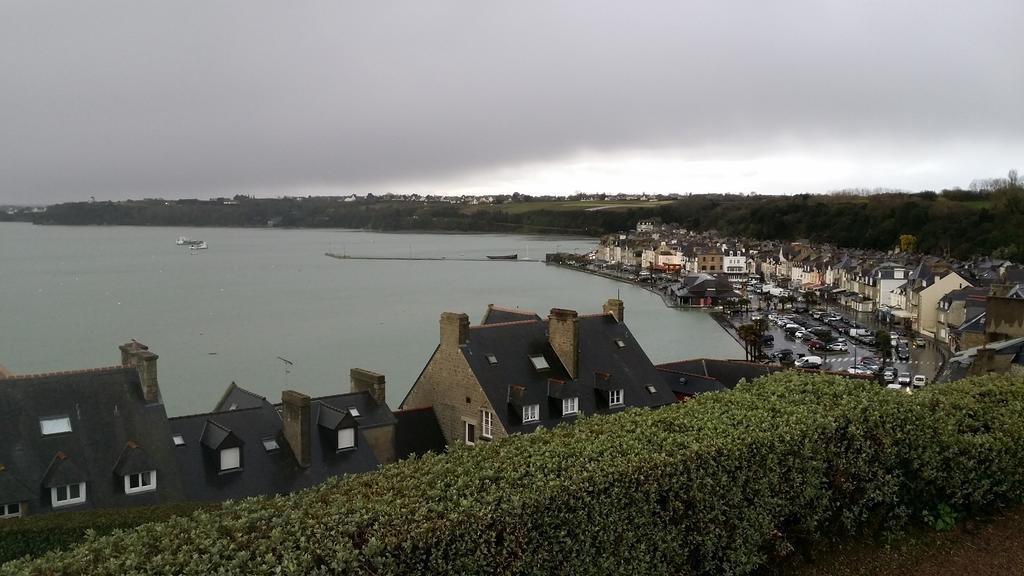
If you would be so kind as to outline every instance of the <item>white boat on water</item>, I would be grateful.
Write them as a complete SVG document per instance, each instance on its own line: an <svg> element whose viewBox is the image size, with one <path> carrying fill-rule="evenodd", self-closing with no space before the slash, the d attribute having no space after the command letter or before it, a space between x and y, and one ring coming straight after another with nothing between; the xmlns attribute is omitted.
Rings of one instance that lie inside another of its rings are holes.
<svg viewBox="0 0 1024 576"><path fill-rule="evenodd" d="M190 245L193 241L189 238L185 236L179 236L176 242L176 245L182 246L183 245Z"/></svg>
<svg viewBox="0 0 1024 576"><path fill-rule="evenodd" d="M196 242L190 245L190 249L194 251L195 250L203 250L208 249L208 244L204 241L194 241Z"/></svg>
<svg viewBox="0 0 1024 576"><path fill-rule="evenodd" d="M209 247L205 241L191 239L185 236L181 236L177 239L176 244L180 246L187 246L191 249L206 249Z"/></svg>

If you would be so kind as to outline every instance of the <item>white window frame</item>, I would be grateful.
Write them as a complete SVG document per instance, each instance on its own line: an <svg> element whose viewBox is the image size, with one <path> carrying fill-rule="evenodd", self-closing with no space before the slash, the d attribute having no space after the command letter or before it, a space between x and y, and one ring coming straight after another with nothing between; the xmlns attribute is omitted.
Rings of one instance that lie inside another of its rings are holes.
<svg viewBox="0 0 1024 576"><path fill-rule="evenodd" d="M481 413L481 422L480 437L489 439L493 438L493 412L482 408Z"/></svg>
<svg viewBox="0 0 1024 576"><path fill-rule="evenodd" d="M562 399L562 416L569 416L578 414L578 397L571 397Z"/></svg>
<svg viewBox="0 0 1024 576"><path fill-rule="evenodd" d="M220 472L227 472L241 469L241 447L233 447L219 450L219 456Z"/></svg>
<svg viewBox="0 0 1024 576"><path fill-rule="evenodd" d="M69 416L54 416L52 417L40 418L40 428L42 436L47 436L72 432L73 430Z"/></svg>
<svg viewBox="0 0 1024 576"><path fill-rule="evenodd" d="M23 512L22 506L20 502L16 502L0 505L0 519L5 519L21 517ZM11 513L11 507L17 507L17 511Z"/></svg>
<svg viewBox="0 0 1024 576"><path fill-rule="evenodd" d="M610 407L624 406L624 389L618 389L616 390L610 390L608 394L609 402Z"/></svg>
<svg viewBox="0 0 1024 576"><path fill-rule="evenodd" d="M124 476L124 485L126 494L134 494L155 491L157 486L156 483L157 479L155 470L151 470ZM138 486L132 488L131 482L134 477L138 480Z"/></svg>
<svg viewBox="0 0 1024 576"><path fill-rule="evenodd" d="M539 404L530 404L522 407L522 419L523 423L526 423L539 421L540 417L539 412Z"/></svg>
<svg viewBox="0 0 1024 576"><path fill-rule="evenodd" d="M59 486L51 488L51 504L52 508L56 508L74 505L85 502L87 498L86 491L86 483L81 483ZM78 497L71 497L71 491L72 487L77 487L79 491ZM65 495L64 499L59 498L62 488Z"/></svg>
<svg viewBox="0 0 1024 576"><path fill-rule="evenodd" d="M477 434L477 426L475 422L470 421L466 420L464 423L464 435L463 439L465 444L470 445L475 445ZM473 440L470 440L470 430L471 426L473 429Z"/></svg>
<svg viewBox="0 0 1024 576"><path fill-rule="evenodd" d="M346 428L340 428L337 435L338 445L338 451L356 449L356 429L352 427L348 427Z"/></svg>

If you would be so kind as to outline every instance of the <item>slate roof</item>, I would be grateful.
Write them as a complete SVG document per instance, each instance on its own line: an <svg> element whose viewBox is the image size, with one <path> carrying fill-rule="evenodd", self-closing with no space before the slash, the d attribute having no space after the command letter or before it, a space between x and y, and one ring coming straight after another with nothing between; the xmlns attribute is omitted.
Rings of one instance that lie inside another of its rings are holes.
<svg viewBox="0 0 1024 576"><path fill-rule="evenodd" d="M679 374L702 378L710 378L728 389L734 389L741 379L752 380L784 369L779 366L732 360L702 359L687 360L661 364L656 367L667 381Z"/></svg>
<svg viewBox="0 0 1024 576"><path fill-rule="evenodd" d="M579 371L576 380L571 377L548 342L547 322L539 319L471 327L468 334L468 344L460 348L495 411L495 415L509 433L529 432L539 427L552 427L568 419L561 417L561 400L556 397L561 386L570 383L579 387L578 411L584 414L617 412L627 407L653 407L675 402L675 397L625 324L617 322L611 314L579 316ZM599 390L603 380L609 381L614 388L624 390L624 407L608 408L606 394ZM523 423L519 407L538 403L540 421ZM550 368L542 371L535 369L530 359L530 355L542 355ZM491 365L486 355L495 355L498 363ZM649 384L655 388L653 394L646 389ZM620 339L624 345L621 349L615 341Z"/></svg>
<svg viewBox="0 0 1024 576"><path fill-rule="evenodd" d="M0 379L0 462L4 469L0 474L0 504L25 495L22 487L29 489L28 514L51 511L49 487L80 481L86 481L87 501L66 509L125 507L158 504L182 499L183 491L176 472L176 464L166 414L162 403L147 404L143 397L137 369L120 366L72 372L18 376ZM115 471L130 441L142 449L157 473L158 489L152 492L124 494L124 479ZM42 436L40 418L67 416L73 431Z"/></svg>
<svg viewBox="0 0 1024 576"><path fill-rule="evenodd" d="M395 439L396 443L396 457L400 460L412 455L421 456L429 452L443 454L446 449L446 441L435 414L433 407L402 410L394 413L397 420Z"/></svg>
<svg viewBox="0 0 1024 576"><path fill-rule="evenodd" d="M174 448L188 500L206 501L226 500L259 495L285 494L318 484L333 476L371 471L377 468L378 461L361 430L357 427L356 449L336 451L337 433L318 425L323 403L317 400L311 401L311 464L307 469L299 466L283 434L283 421L275 406L264 400L259 406L172 418L169 423L173 434L181 434L186 444ZM220 472L219 453L212 447L223 444L232 437L237 440L229 444L240 446L242 467L236 471ZM265 448L263 440L274 440L279 448L269 451Z"/></svg>
<svg viewBox="0 0 1024 576"><path fill-rule="evenodd" d="M266 401L266 398L255 393L238 386L235 382L231 382L218 402L213 411L221 411L259 407Z"/></svg>
<svg viewBox="0 0 1024 576"><path fill-rule="evenodd" d="M530 320L542 320L536 313L524 310L499 307L489 304L480 325L487 325Z"/></svg>

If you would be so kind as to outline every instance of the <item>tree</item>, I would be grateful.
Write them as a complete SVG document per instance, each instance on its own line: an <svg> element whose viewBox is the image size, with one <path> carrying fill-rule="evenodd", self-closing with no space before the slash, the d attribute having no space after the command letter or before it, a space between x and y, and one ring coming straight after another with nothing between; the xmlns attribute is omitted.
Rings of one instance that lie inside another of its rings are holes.
<svg viewBox="0 0 1024 576"><path fill-rule="evenodd" d="M751 323L742 325L736 330L739 336L744 345L745 356L747 360L753 359L758 360L761 358L764 333L767 326L765 319L761 318Z"/></svg>
<svg viewBox="0 0 1024 576"><path fill-rule="evenodd" d="M918 240L916 236L909 234L901 234L899 237L899 247L901 252L915 252L918 243Z"/></svg>
<svg viewBox="0 0 1024 576"><path fill-rule="evenodd" d="M810 309L820 303L816 292L810 290L803 293L803 297L805 302Z"/></svg>
<svg viewBox="0 0 1024 576"><path fill-rule="evenodd" d="M880 375L884 372L892 353L892 344L890 332L883 330L878 330L875 334L875 344L882 361Z"/></svg>

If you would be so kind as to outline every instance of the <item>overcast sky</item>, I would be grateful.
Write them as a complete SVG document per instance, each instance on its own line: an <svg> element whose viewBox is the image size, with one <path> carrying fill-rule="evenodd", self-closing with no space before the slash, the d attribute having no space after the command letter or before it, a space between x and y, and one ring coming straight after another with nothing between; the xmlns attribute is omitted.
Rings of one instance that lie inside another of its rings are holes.
<svg viewBox="0 0 1024 576"><path fill-rule="evenodd" d="M96 199L387 192L570 194L574 192L819 192L848 187L937 188L968 185L973 178L1002 176L1011 168L1024 169L1024 8L1022 0L825 0L613 2L579 1L346 2L0 0L0 204Z"/></svg>

